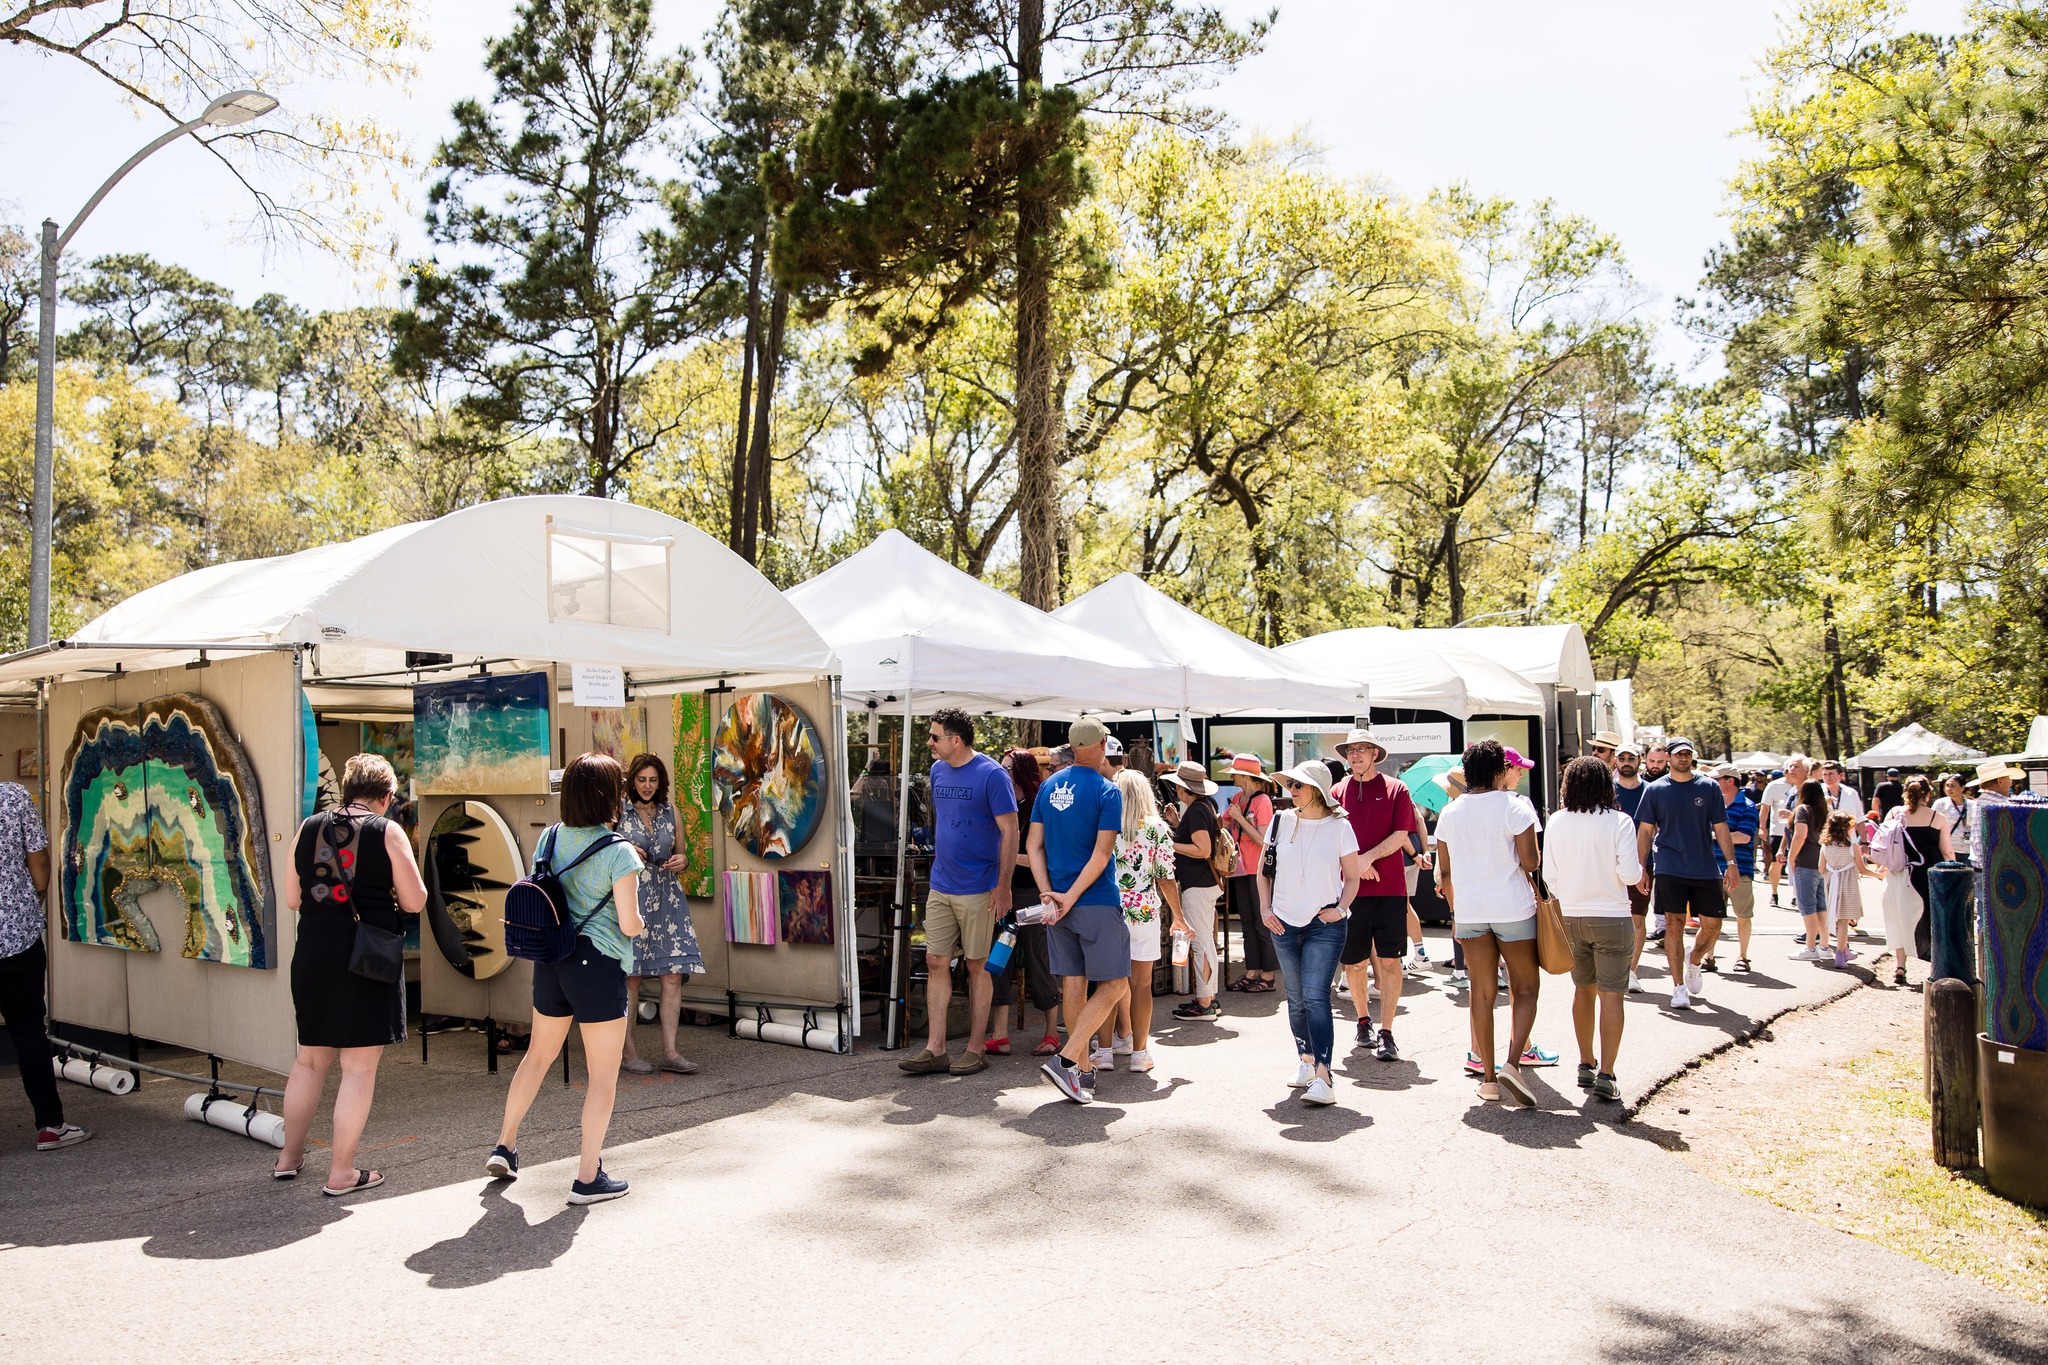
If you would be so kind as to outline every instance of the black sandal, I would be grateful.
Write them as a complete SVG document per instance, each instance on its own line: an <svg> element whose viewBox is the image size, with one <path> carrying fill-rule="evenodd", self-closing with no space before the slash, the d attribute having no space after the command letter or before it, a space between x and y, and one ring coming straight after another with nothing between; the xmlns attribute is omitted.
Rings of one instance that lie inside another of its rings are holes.
<svg viewBox="0 0 2048 1365"><path fill-rule="evenodd" d="M340 1188L323 1185L322 1196L338 1198L376 1187L384 1182L383 1174L370 1170L360 1168L357 1172L357 1180L350 1187Z"/></svg>

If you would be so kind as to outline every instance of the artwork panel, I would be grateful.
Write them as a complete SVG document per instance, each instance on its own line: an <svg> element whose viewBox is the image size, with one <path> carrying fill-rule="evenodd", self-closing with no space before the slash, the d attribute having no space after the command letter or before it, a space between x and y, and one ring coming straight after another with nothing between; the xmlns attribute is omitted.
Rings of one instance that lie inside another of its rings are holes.
<svg viewBox="0 0 2048 1365"><path fill-rule="evenodd" d="M711 827L718 801L713 778L716 696L706 693L678 693L672 699L674 739L672 773L672 798L678 814L678 847L686 853L689 867L680 875L687 896L710 899L716 887Z"/></svg>
<svg viewBox="0 0 2048 1365"><path fill-rule="evenodd" d="M781 941L789 944L832 945L836 942L831 892L831 872L824 870L798 870L778 872L779 926Z"/></svg>
<svg viewBox="0 0 2048 1365"><path fill-rule="evenodd" d="M623 765L633 757L648 751L647 709L643 704L620 708L591 708L589 712L592 738L590 751L611 757Z"/></svg>
<svg viewBox="0 0 2048 1365"><path fill-rule="evenodd" d="M828 799L829 775L823 743L809 718L790 701L772 692L738 696L717 731L713 774L720 806L731 836L754 856L774 860L800 852L821 826Z"/></svg>
<svg viewBox="0 0 2048 1365"><path fill-rule="evenodd" d="M523 858L514 835L497 811L481 801L455 802L439 814L428 837L422 870L428 893L424 919L440 954L459 974L483 981L505 970L513 960L505 953L503 932L504 894L524 872Z"/></svg>
<svg viewBox="0 0 2048 1365"><path fill-rule="evenodd" d="M416 794L469 795L547 793L552 752L551 674L540 672L485 676L416 685L414 689L413 772Z"/></svg>
<svg viewBox="0 0 2048 1365"><path fill-rule="evenodd" d="M2048 1049L2048 808L1987 802L1980 807L1976 839L1983 869L1978 879L1981 938L1985 973L1984 992L1985 1032L1994 1042L2039 1051Z"/></svg>

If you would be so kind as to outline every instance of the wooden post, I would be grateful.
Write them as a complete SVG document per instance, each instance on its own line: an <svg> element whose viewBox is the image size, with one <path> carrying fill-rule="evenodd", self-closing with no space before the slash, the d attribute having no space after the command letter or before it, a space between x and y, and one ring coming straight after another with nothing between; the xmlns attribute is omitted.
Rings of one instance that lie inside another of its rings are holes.
<svg viewBox="0 0 2048 1365"><path fill-rule="evenodd" d="M1932 1154L1939 1165L1954 1170L1974 1169L1978 1164L1979 1105L1977 1067L1976 996L1970 984L1950 977L1928 982L1924 997L1927 1044L1926 1064L1932 1120Z"/></svg>

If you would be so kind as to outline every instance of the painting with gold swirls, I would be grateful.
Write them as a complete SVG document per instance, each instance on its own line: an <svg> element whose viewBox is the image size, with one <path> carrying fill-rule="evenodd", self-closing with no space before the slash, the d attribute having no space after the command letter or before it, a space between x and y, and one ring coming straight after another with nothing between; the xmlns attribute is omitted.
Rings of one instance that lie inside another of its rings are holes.
<svg viewBox="0 0 2048 1365"><path fill-rule="evenodd" d="M756 856L777 860L801 850L820 826L828 798L828 771L819 734L807 716L787 699L772 693L743 694L734 701L718 730L714 747L713 774L720 806L732 837Z"/></svg>
<svg viewBox="0 0 2048 1365"><path fill-rule="evenodd" d="M145 952L161 951L158 934L139 903L142 896L165 889L181 897L186 908L182 956L260 969L274 966L275 911L265 846L267 836L254 770L217 706L192 694L169 694L132 706L96 708L81 717L65 760L63 794L66 815L60 888L61 927L65 940Z"/></svg>

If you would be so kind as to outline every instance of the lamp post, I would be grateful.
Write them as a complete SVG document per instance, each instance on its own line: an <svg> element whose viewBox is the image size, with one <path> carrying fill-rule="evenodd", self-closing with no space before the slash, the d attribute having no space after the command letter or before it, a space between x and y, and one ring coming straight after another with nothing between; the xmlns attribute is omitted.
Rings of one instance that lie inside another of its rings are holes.
<svg viewBox="0 0 2048 1365"><path fill-rule="evenodd" d="M228 93L210 102L199 116L158 137L128 159L107 179L61 233L55 220L45 219L41 228L39 323L28 642L30 648L48 644L50 621L50 583L53 534L53 457L55 320L58 265L64 247L96 206L136 165L169 143L203 127L235 127L275 111L279 101L255 89Z"/></svg>

